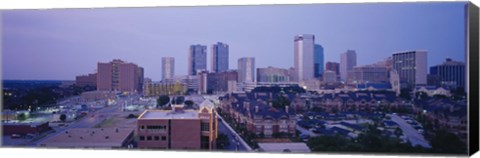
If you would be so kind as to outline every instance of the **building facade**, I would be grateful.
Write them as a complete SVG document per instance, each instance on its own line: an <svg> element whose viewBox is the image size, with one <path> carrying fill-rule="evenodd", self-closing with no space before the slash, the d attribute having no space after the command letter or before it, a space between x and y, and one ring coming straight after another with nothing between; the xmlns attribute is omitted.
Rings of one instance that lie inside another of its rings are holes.
<svg viewBox="0 0 480 158"><path fill-rule="evenodd" d="M412 89L418 85L427 85L427 51L422 51L416 50L414 51L407 51L395 53L392 55L393 61L393 69L395 69L398 74L400 78L401 88L408 88Z"/></svg>
<svg viewBox="0 0 480 158"><path fill-rule="evenodd" d="M465 70L465 63L457 61L453 61L452 59L448 58L447 58L445 62L441 64L434 66L430 67L430 74L435 76L437 79L440 85L436 85L439 86L445 86L451 88L465 88L465 79L466 75Z"/></svg>
<svg viewBox="0 0 480 158"><path fill-rule="evenodd" d="M207 52L207 47L203 45L191 45L189 51L188 70L188 74L191 75L196 75L198 71L203 70L207 70L207 55L206 50Z"/></svg>
<svg viewBox="0 0 480 158"><path fill-rule="evenodd" d="M358 84L369 83L385 83L389 82L389 72L386 67L377 66L373 65L368 65L366 66L358 66L353 68L352 71L353 76L352 77L353 82Z"/></svg>
<svg viewBox="0 0 480 158"><path fill-rule="evenodd" d="M243 83L251 82L255 82L255 58L251 57L244 57L239 59L238 60L238 82L245 82Z"/></svg>
<svg viewBox="0 0 480 158"><path fill-rule="evenodd" d="M141 92L143 88L143 70L144 69L133 63L128 63L118 59L112 61L107 63L98 63L97 68L97 90L102 91L120 91L137 92Z"/></svg>
<svg viewBox="0 0 480 158"><path fill-rule="evenodd" d="M303 35L298 35L294 37L294 65L296 77L295 76L296 81L300 82L300 81L313 79L315 74L314 57L315 48L314 43L315 39L314 35L308 34L301 34Z"/></svg>
<svg viewBox="0 0 480 158"><path fill-rule="evenodd" d="M218 42L217 43L212 45L211 52L211 59L212 57L211 64L211 71L214 72L224 72L228 70L229 68L229 45L224 43Z"/></svg>
<svg viewBox="0 0 480 158"><path fill-rule="evenodd" d="M270 67L264 68L257 68L257 82L267 82L269 83L274 82L272 83L279 82L289 82L290 80L289 74L287 69L278 68L268 66Z"/></svg>
<svg viewBox="0 0 480 158"><path fill-rule="evenodd" d="M167 79L172 79L175 74L175 62L173 57L162 57L162 81L169 80Z"/></svg>
<svg viewBox="0 0 480 158"><path fill-rule="evenodd" d="M144 85L144 96L149 97L164 95L183 95L186 93L187 89L187 88L183 83L179 82L174 82L176 83L148 83Z"/></svg>
<svg viewBox="0 0 480 158"><path fill-rule="evenodd" d="M96 87L97 85L97 75L96 73L92 73L94 74L82 75L76 76L75 84L78 86L92 86Z"/></svg>
<svg viewBox="0 0 480 158"><path fill-rule="evenodd" d="M354 67L357 65L357 56L355 51L353 50L347 50L347 52L341 54L341 58L339 67L340 69L340 79L343 81L348 82L349 76L350 78L349 74L353 68Z"/></svg>
<svg viewBox="0 0 480 158"><path fill-rule="evenodd" d="M216 148L216 141L218 134L217 118L213 104L206 99L200 106L199 110L191 110L183 109L183 103L179 104L174 104L172 110L147 110L142 113L137 120L137 125L138 147L142 149L171 149L194 150L212 150Z"/></svg>
<svg viewBox="0 0 480 158"><path fill-rule="evenodd" d="M315 44L314 50L315 48L314 57L314 77L316 78L320 78L321 80L324 70L324 49L321 45L317 44Z"/></svg>
<svg viewBox="0 0 480 158"><path fill-rule="evenodd" d="M326 62L325 66L325 70L327 70L335 72L335 73L338 77L340 74L340 70L339 63L335 62L329 62L331 61L327 62Z"/></svg>

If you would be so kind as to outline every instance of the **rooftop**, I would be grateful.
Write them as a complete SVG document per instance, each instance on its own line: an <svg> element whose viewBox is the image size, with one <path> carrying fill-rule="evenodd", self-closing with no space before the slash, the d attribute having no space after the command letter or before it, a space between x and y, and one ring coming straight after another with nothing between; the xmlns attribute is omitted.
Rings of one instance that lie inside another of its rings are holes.
<svg viewBox="0 0 480 158"><path fill-rule="evenodd" d="M133 129L129 128L72 128L58 134L40 143L40 146L51 147L90 147L103 148L122 147L123 143L131 136L133 136Z"/></svg>
<svg viewBox="0 0 480 158"><path fill-rule="evenodd" d="M140 115L138 119L198 119L198 111L192 110L173 111L171 110L146 110Z"/></svg>

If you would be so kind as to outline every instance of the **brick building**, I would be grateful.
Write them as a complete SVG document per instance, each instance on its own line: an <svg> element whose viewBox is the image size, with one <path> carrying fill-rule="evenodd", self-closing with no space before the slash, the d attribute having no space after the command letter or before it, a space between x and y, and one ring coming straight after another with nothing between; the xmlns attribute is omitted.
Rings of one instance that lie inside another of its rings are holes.
<svg viewBox="0 0 480 158"><path fill-rule="evenodd" d="M191 110L183 109L183 103L173 103L173 110L146 110L140 115L137 121L137 126L138 146L139 148L160 149L176 149L199 150L211 150L216 148L217 128L217 117L215 113L213 105L210 101L206 100L200 106L199 110Z"/></svg>

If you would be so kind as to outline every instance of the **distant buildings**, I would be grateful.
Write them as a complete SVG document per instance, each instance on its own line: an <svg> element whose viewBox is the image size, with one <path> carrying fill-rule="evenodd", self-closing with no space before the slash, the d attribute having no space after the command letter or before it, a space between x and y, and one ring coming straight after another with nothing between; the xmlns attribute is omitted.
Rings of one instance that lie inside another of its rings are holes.
<svg viewBox="0 0 480 158"><path fill-rule="evenodd" d="M238 78L238 72L234 70L231 70L227 71L218 73L203 71L198 74L199 80L199 94L213 94L225 92L232 92L236 91L236 86Z"/></svg>
<svg viewBox="0 0 480 158"><path fill-rule="evenodd" d="M137 124L138 146L139 148L158 149L173 149L196 150L200 149L211 150L216 148L216 142L218 131L218 121L213 104L206 99L200 106L199 110L191 110L183 109L183 103L174 103L172 110L146 110L138 117Z"/></svg>
<svg viewBox="0 0 480 158"><path fill-rule="evenodd" d="M175 74L175 62L173 57L162 57L162 81L169 80L167 79L172 79Z"/></svg>
<svg viewBox="0 0 480 158"><path fill-rule="evenodd" d="M351 77L353 82L358 84L369 83L385 83L389 82L389 77L388 79L389 73L386 67L384 67L373 65L367 65L365 66L360 66L354 67L351 71L353 76Z"/></svg>
<svg viewBox="0 0 480 158"><path fill-rule="evenodd" d="M341 54L340 67L340 78L342 81L349 82L349 80L351 76L351 71L357 64L357 56L355 51L353 50L347 50L347 52Z"/></svg>
<svg viewBox="0 0 480 158"><path fill-rule="evenodd" d="M395 53L393 55L393 69L395 69L398 74L400 79L400 83L402 88L406 88L413 89L417 85L427 85L427 51L420 51L416 50L414 51L407 51Z"/></svg>
<svg viewBox="0 0 480 158"><path fill-rule="evenodd" d="M97 75L96 73L92 73L92 74L76 76L75 84L78 86L92 86L96 87L97 85Z"/></svg>
<svg viewBox="0 0 480 158"><path fill-rule="evenodd" d="M219 42L217 43L212 45L211 54L211 59L212 57L211 64L211 71L214 72L224 72L228 70L229 68L229 47L228 45L224 43Z"/></svg>
<svg viewBox="0 0 480 158"><path fill-rule="evenodd" d="M337 82L337 76L336 72L330 70L326 70L323 75L323 81L329 83L333 82Z"/></svg>
<svg viewBox="0 0 480 158"><path fill-rule="evenodd" d="M289 74L287 69L278 68L268 66L270 67L264 68L257 68L257 82L266 82L270 83L283 82L289 82L290 80Z"/></svg>
<svg viewBox="0 0 480 158"><path fill-rule="evenodd" d="M316 78L320 78L321 80L324 70L324 49L321 45L317 44L315 44L314 51L314 77Z"/></svg>
<svg viewBox="0 0 480 158"><path fill-rule="evenodd" d="M434 66L430 67L430 74L436 77L440 85L436 85L439 86L445 86L452 89L456 88L460 88L464 89L465 87L465 81L466 75L465 70L465 66L464 62L454 61L448 57L445 62L441 64Z"/></svg>
<svg viewBox="0 0 480 158"><path fill-rule="evenodd" d="M51 128L48 122L41 122L39 123L2 123L2 131L3 135L13 135L11 134L26 135L28 134L33 135L39 135L39 134L52 129Z"/></svg>
<svg viewBox="0 0 480 158"><path fill-rule="evenodd" d="M308 34L301 34L303 35L298 35L294 37L294 63L295 73L296 75L295 80L299 82L301 81L313 79L314 77L314 70L315 72L314 65L314 57L315 48L314 43L315 39L314 35Z"/></svg>
<svg viewBox="0 0 480 158"><path fill-rule="evenodd" d="M207 55L206 51L207 47L203 45L191 45L189 50L188 67L188 75L196 75L198 71L203 70L207 70Z"/></svg>
<svg viewBox="0 0 480 158"><path fill-rule="evenodd" d="M98 63L97 70L97 90L104 91L119 91L138 92L142 92L143 86L143 68L133 63L128 63L118 59L112 61L107 63Z"/></svg>
<svg viewBox="0 0 480 158"><path fill-rule="evenodd" d="M255 58L251 57L245 57L238 59L238 82L244 83L251 82L255 82Z"/></svg>
<svg viewBox="0 0 480 158"><path fill-rule="evenodd" d="M187 88L184 83L183 85L181 82L177 82L173 83L146 83L144 86L144 96L148 97L164 95L184 95L187 90Z"/></svg>
<svg viewBox="0 0 480 158"><path fill-rule="evenodd" d="M335 73L338 77L340 74L340 68L339 63L335 62L330 62L330 61L326 63L325 66L325 70L327 70L335 72Z"/></svg>

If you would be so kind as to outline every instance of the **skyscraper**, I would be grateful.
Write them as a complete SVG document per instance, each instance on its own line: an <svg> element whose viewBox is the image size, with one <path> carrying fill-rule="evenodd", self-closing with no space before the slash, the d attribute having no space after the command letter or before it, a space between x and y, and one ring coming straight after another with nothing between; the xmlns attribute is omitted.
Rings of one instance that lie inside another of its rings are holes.
<svg viewBox="0 0 480 158"><path fill-rule="evenodd" d="M238 59L238 82L242 83L251 82L255 82L255 58L251 57L245 57Z"/></svg>
<svg viewBox="0 0 480 158"><path fill-rule="evenodd" d="M226 43L217 42L217 44L213 44L211 50L211 58L212 56L211 65L211 71L216 73L223 72L227 71L229 66L229 45L225 44Z"/></svg>
<svg viewBox="0 0 480 158"><path fill-rule="evenodd" d="M206 70L207 64L207 55L206 51L207 47L203 45L192 45L191 44L189 53L188 70L188 74L191 75L196 75L198 70Z"/></svg>
<svg viewBox="0 0 480 158"><path fill-rule="evenodd" d="M392 56L393 58L393 68L398 74L400 82L402 88L413 88L417 85L427 85L427 51L422 51L416 50L414 51L406 51L394 53Z"/></svg>
<svg viewBox="0 0 480 158"><path fill-rule="evenodd" d="M466 75L465 70L465 63L457 61L455 61L451 60L453 59L447 58L445 62L441 64L434 66L430 67L430 74L436 76L440 82L440 85L449 87L450 88L465 88L465 79Z"/></svg>
<svg viewBox="0 0 480 158"><path fill-rule="evenodd" d="M322 46L318 44L315 44L314 50L315 48L314 57L314 77L317 78L322 78L322 77L324 70L324 50Z"/></svg>
<svg viewBox="0 0 480 158"><path fill-rule="evenodd" d="M137 91L141 92L143 88L143 68L133 63L128 63L118 59L116 59L108 63L97 63L97 90L104 91L127 91L132 92Z"/></svg>
<svg viewBox="0 0 480 158"><path fill-rule="evenodd" d="M295 72L297 77L295 79L299 82L306 80L308 80L314 78L314 42L315 38L314 35L308 34L301 34L303 35L298 35L294 37L294 64Z"/></svg>
<svg viewBox="0 0 480 158"><path fill-rule="evenodd" d="M162 57L162 81L169 80L167 79L172 79L174 75L175 64L174 59L173 57Z"/></svg>
<svg viewBox="0 0 480 158"><path fill-rule="evenodd" d="M353 68L355 65L356 67L357 60L356 56L356 52L353 50L347 50L347 52L341 54L340 67L340 79L343 81L347 82L350 76L349 77L349 73Z"/></svg>

